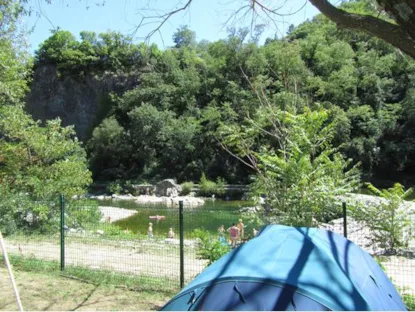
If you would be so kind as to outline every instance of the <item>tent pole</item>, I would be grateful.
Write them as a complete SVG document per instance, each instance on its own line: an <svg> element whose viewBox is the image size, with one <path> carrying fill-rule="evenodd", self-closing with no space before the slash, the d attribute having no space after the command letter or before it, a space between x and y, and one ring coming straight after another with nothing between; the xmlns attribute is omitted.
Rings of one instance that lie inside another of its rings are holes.
<svg viewBox="0 0 415 312"><path fill-rule="evenodd" d="M17 304L20 311L23 311L23 307L21 302L17 287L12 270L8 257L8 256L5 244L3 240L3 237L1 231L0 233L0 243L3 253L4 260L9 274L12 285L14 292Z"/></svg>

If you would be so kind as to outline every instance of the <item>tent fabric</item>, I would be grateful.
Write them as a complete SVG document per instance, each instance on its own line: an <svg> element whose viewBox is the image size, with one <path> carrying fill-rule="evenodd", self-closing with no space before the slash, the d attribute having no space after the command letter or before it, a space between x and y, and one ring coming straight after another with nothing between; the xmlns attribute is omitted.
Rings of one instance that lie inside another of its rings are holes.
<svg viewBox="0 0 415 312"><path fill-rule="evenodd" d="M394 286L373 258L359 247L342 236L329 231L313 228L298 228L278 225L264 227L259 236L240 246L224 256L203 271L176 296L160 310L407 310Z"/></svg>

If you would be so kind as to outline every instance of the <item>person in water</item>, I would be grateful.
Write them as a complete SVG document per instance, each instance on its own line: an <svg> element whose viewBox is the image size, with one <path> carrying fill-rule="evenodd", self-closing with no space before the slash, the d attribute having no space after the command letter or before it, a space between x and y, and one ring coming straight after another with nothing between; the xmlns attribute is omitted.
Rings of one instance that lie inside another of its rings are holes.
<svg viewBox="0 0 415 312"><path fill-rule="evenodd" d="M226 231L228 231L230 235L231 245L232 248L236 247L237 242L239 238L239 229L236 225L235 227L235 223L233 223L231 227Z"/></svg>
<svg viewBox="0 0 415 312"><path fill-rule="evenodd" d="M224 237L225 233L224 225L221 225L218 229L219 238L220 237Z"/></svg>
<svg viewBox="0 0 415 312"><path fill-rule="evenodd" d="M242 219L239 219L238 222L237 226L239 230L239 234L241 239L243 238L244 234L244 224Z"/></svg>

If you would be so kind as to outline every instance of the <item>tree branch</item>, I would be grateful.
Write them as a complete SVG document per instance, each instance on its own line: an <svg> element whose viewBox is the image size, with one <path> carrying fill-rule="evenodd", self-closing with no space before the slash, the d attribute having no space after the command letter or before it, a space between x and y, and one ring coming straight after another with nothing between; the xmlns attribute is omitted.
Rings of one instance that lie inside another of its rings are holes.
<svg viewBox="0 0 415 312"><path fill-rule="evenodd" d="M391 44L410 56L415 59L415 38L412 37L405 28L400 25L394 24L372 16L349 13L341 9L337 8L328 2L328 0L311 0L309 1L326 16L334 22L340 27L347 27L345 28L360 30L373 35Z"/></svg>
<svg viewBox="0 0 415 312"><path fill-rule="evenodd" d="M250 168L258 172L259 172L258 168L257 163L253 162L251 158L248 157L248 159L252 162L250 163L249 163L244 160L240 157L231 151L230 150L230 149L226 147L226 145L222 143L216 135L214 137L224 150L232 156L234 157Z"/></svg>
<svg viewBox="0 0 415 312"><path fill-rule="evenodd" d="M161 20L158 24L156 28L150 31L148 35L146 36L146 40L149 40L155 33L159 32L162 26L174 15L182 11L184 11L188 9L193 0L187 0L187 2L182 6L176 9L164 14L149 16L143 16L140 22L135 29L133 33L135 34L138 30L140 27L153 23L157 23L157 20Z"/></svg>

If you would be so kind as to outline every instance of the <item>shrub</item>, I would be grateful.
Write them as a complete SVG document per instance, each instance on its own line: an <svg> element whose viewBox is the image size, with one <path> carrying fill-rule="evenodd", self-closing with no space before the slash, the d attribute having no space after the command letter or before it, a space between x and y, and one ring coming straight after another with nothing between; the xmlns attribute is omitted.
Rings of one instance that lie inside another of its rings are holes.
<svg viewBox="0 0 415 312"><path fill-rule="evenodd" d="M230 245L224 245L220 242L218 238L212 237L209 231L197 229L194 232L194 237L198 238L198 245L197 254L200 259L204 259L208 260L208 266L217 260L230 251Z"/></svg>
<svg viewBox="0 0 415 312"><path fill-rule="evenodd" d="M107 188L108 192L110 193L119 195L123 189L119 181L112 181L114 182L110 182Z"/></svg>
<svg viewBox="0 0 415 312"><path fill-rule="evenodd" d="M101 214L98 207L98 203L95 201L84 199L86 200L78 200L72 201L66 205L66 212L67 216L65 222L69 227L78 228L85 228L89 226L98 224L101 218Z"/></svg>
<svg viewBox="0 0 415 312"><path fill-rule="evenodd" d="M10 194L4 194L0 203L0 231L6 235L11 235L18 231L43 234L53 233L59 230L60 224L60 206L58 196L49 200L33 200L27 195L8 193ZM80 228L84 228L92 224L97 224L101 217L98 207L98 203L90 200L71 200L66 203L65 217L65 222L69 227Z"/></svg>
<svg viewBox="0 0 415 312"><path fill-rule="evenodd" d="M394 251L400 247L406 247L410 239L413 235L414 230L411 222L411 218L415 210L405 203L404 199L412 193L412 189L405 191L402 185L396 183L393 187L385 190L380 190L368 183L369 191L383 198L378 205L372 204L363 206L358 204L352 211L352 217L365 223L370 229L373 234L373 241L379 244L380 247L384 248L388 251Z"/></svg>
<svg viewBox="0 0 415 312"><path fill-rule="evenodd" d="M216 181L216 186L215 191L217 195L222 196L225 194L226 188L225 190L226 181L220 177L218 177Z"/></svg>
<svg viewBox="0 0 415 312"><path fill-rule="evenodd" d="M210 196L216 193L217 188L215 182L207 179L205 173L202 173L202 175L199 184L199 193L202 195L206 196Z"/></svg>
<svg viewBox="0 0 415 312"><path fill-rule="evenodd" d="M57 200L43 201L35 201L27 196L19 194L7 194L2 197L0 205L0 230L6 235L10 235L18 231L21 231L33 233L50 233L59 230L60 210Z"/></svg>
<svg viewBox="0 0 415 312"><path fill-rule="evenodd" d="M415 296L410 294L405 294L401 297L403 297L403 300L409 312L410 311L414 311L415 309Z"/></svg>
<svg viewBox="0 0 415 312"><path fill-rule="evenodd" d="M192 182L185 182L181 184L182 188L182 190L180 194L181 195L188 195L190 193L194 186L194 183Z"/></svg>

